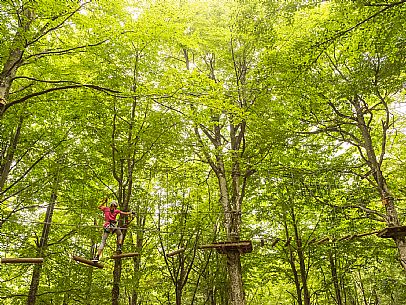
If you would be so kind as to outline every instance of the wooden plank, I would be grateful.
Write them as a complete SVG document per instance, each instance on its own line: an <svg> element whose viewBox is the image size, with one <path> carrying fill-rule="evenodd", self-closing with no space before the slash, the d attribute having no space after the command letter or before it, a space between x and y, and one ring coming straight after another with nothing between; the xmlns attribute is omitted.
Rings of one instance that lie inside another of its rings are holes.
<svg viewBox="0 0 406 305"><path fill-rule="evenodd" d="M235 251L237 251L241 253L247 253L252 252L252 242L250 241L242 241L238 242L219 242L211 244L203 245L202 245L197 248L202 249L215 249L220 253L224 254L228 252Z"/></svg>
<svg viewBox="0 0 406 305"><path fill-rule="evenodd" d="M199 246L200 249L207 248L214 248L227 246L228 247L238 246L247 245L251 245L251 242L249 241L243 241L239 242L219 242L206 245Z"/></svg>
<svg viewBox="0 0 406 305"><path fill-rule="evenodd" d="M94 262L91 260L89 260L75 255L71 257L76 261L92 266L96 267L101 269L104 268L104 265L98 262Z"/></svg>
<svg viewBox="0 0 406 305"><path fill-rule="evenodd" d="M0 258L0 263L2 263L7 264L7 263L11 264L28 263L35 264L39 264L43 263L44 258Z"/></svg>
<svg viewBox="0 0 406 305"><path fill-rule="evenodd" d="M181 253L185 252L185 248L180 248L180 249L170 252L166 254L167 257L171 257Z"/></svg>
<svg viewBox="0 0 406 305"><path fill-rule="evenodd" d="M116 254L111 256L111 259L117 259L130 257L134 257L139 255L139 253L123 253L121 254Z"/></svg>

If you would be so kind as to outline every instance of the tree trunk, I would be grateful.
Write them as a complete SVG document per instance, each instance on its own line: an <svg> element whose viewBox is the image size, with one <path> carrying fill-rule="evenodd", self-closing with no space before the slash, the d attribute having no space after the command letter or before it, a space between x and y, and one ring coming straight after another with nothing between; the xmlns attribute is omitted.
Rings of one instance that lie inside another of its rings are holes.
<svg viewBox="0 0 406 305"><path fill-rule="evenodd" d="M400 226L400 223L396 207L395 206L393 196L390 191L385 178L381 169L384 154L386 145L386 133L388 126L387 120L382 122L383 133L382 146L381 144L382 150L379 160L376 154L373 143L370 129L365 120L363 109L360 99L361 98L355 97L352 103L355 109L358 128L361 132L363 140L362 146L364 147L367 155L366 160L376 184L376 188L380 195L382 201L385 206L386 214L386 222L388 227ZM394 237L393 239L398 249L399 256L402 267L406 271L406 237Z"/></svg>
<svg viewBox="0 0 406 305"><path fill-rule="evenodd" d="M292 220L294 229L295 239L297 247L297 253L299 261L300 273L301 282L303 294L303 300L305 305L310 305L310 295L307 282L307 273L305 261L305 257L303 252L302 243L301 236L300 238L295 214L293 209L292 207L291 212Z"/></svg>
<svg viewBox="0 0 406 305"><path fill-rule="evenodd" d="M113 278L112 297L112 305L119 305L120 289L121 276L122 266L122 260L121 258L119 259L115 259L114 262ZM127 231L128 230L124 229L122 230L123 238L122 243L124 246L124 243ZM125 205L123 202L122 206L123 210L128 210L128 201ZM124 227L124 223L123 219L120 219L119 223L119 227Z"/></svg>
<svg viewBox="0 0 406 305"><path fill-rule="evenodd" d="M134 282L134 286L135 286L132 293L131 304L132 305L138 305L139 303L139 293L138 293L140 278L141 256L143 247L144 239L144 231L146 219L146 214L142 214L140 213L140 209L138 207L137 216L137 227L140 231L137 231L136 240L136 252L140 254L140 255L134 257L133 259L134 273L135 277Z"/></svg>
<svg viewBox="0 0 406 305"><path fill-rule="evenodd" d="M131 108L131 117L129 123L130 123L127 132L127 153L117 157L118 151L115 146L116 142L116 127L117 113L114 114L112 140L113 175L118 183L118 200L122 211L128 211L130 202L132 195L133 179L133 175L135 164L135 147L133 135L133 131L135 120L137 102L137 98L134 96ZM119 305L120 287L122 264L121 259L116 259L114 265L112 295L112 305ZM124 246L127 230L123 229L122 232L123 236L122 243ZM119 226L123 227L127 216L125 216L123 220L120 217ZM136 82L134 82L133 90L135 93L136 87Z"/></svg>
<svg viewBox="0 0 406 305"><path fill-rule="evenodd" d="M88 272L86 286L87 284L86 293L87 297L85 305L91 305L93 296L92 294L93 278L93 274L94 268L88 268ZM97 251L96 242L95 238L92 238L90 246L90 251L93 258L94 255ZM94 225L97 226L96 219L94 221Z"/></svg>
<svg viewBox="0 0 406 305"><path fill-rule="evenodd" d="M9 94L12 84L14 78L18 69L22 64L23 49L15 45L15 49L11 50L10 54L7 60L4 65L2 70L0 74L0 119L1 119L6 109L6 105L8 101ZM21 32L22 28L20 28L16 35L15 40L21 40Z"/></svg>
<svg viewBox="0 0 406 305"><path fill-rule="evenodd" d="M120 259L116 259L115 261L113 273L113 278L112 297L112 305L119 305L120 285L121 276L122 264L122 260Z"/></svg>
<svg viewBox="0 0 406 305"><path fill-rule="evenodd" d="M294 253L291 246L292 245L288 245L289 257L289 263L291 267L292 272L296 290L297 298L298 305L302 305L303 303L301 289L300 279L299 274L297 270L294 257Z"/></svg>
<svg viewBox="0 0 406 305"><path fill-rule="evenodd" d="M23 116L20 116L20 119L17 126L9 145L4 149L5 153L1 156L0 171L0 193L2 192L5 184L8 178L12 162L13 162L14 158L15 151L19 142L20 134L23 122Z"/></svg>
<svg viewBox="0 0 406 305"><path fill-rule="evenodd" d="M227 180L227 172L224 164L223 155L221 151L222 147L222 140L221 129L218 116L213 115L212 119L215 124L213 132L214 137L208 136L216 150L215 155L215 162L207 152L203 152L207 161L215 173L218 181L220 200L222 206L224 219L223 222L227 237L227 241L236 242L240 241L241 211L241 204L243 196L243 190L240 189L240 181L241 177L239 165L239 158L238 154L244 129L241 125L240 133L237 137L235 133L236 129L234 125L230 122L230 136L232 145L231 185L230 189ZM235 305L245 305L245 299L243 287L240 256L240 252L229 252L227 255L227 267L229 279L229 294L230 304ZM198 129L195 127L195 133L202 146L205 146Z"/></svg>
<svg viewBox="0 0 406 305"><path fill-rule="evenodd" d="M182 280L181 278L177 281L175 289L175 304L177 305L181 305L182 303L182 295L183 289Z"/></svg>
<svg viewBox="0 0 406 305"><path fill-rule="evenodd" d="M224 113L213 111L211 117L211 123L213 127L209 129L200 124L199 125L206 136L214 147L214 150L208 147L202 139L200 135L198 127L195 127L195 133L201 146L205 160L211 167L215 173L218 180L220 199L223 210L224 221L223 222L227 237L227 241L235 242L240 240L241 215L241 208L245 190L247 179L251 173L247 171L243 176L241 173L241 160L244 154L245 148L245 133L246 123L244 119L237 118L231 113L227 114L229 138L228 144L232 145L228 151L231 157L231 162L226 167L223 151L226 146L223 140L225 137L222 133L223 123L220 122L220 118ZM240 253L237 251L227 253L227 267L229 279L229 302L233 305L245 305L245 298L243 286ZM233 41L231 41L231 51L232 59L235 71L235 84L238 89L238 96L235 97L236 104L243 109L247 106L244 93L244 89L246 82L246 73L248 69L246 65L245 55L238 60L233 48ZM215 57L212 53L209 61L210 79L216 80L214 72L215 66ZM216 159L214 161L209 152L210 150ZM189 60L185 53L185 61ZM229 186L227 178L231 178Z"/></svg>
<svg viewBox="0 0 406 305"><path fill-rule="evenodd" d="M47 208L44 224L40 241L38 245L37 257L44 257L44 251L46 250L48 243L51 226L52 218L57 197L57 191L59 186L58 177L55 177L54 183L50 200L50 202ZM27 305L35 305L37 291L38 291L39 284L42 267L42 263L34 267L29 293L28 294Z"/></svg>
<svg viewBox="0 0 406 305"><path fill-rule="evenodd" d="M343 305L342 299L341 296L341 291L337 274L336 261L335 254L334 256L331 250L328 253L329 258L329 262L332 279L333 284L334 288L335 296L337 305Z"/></svg>
<svg viewBox="0 0 406 305"><path fill-rule="evenodd" d="M226 228L227 238L228 241L239 241L240 229L240 210L233 210L229 201L229 194L227 186L227 182L224 173L225 172L222 161L218 160L220 172L218 176L218 180L219 184L221 201L223 206L224 216L224 227ZM230 304L235 305L245 305L245 299L242 278L242 271L240 257L240 252L227 252L227 268L229 277L230 293L229 297L230 299Z"/></svg>
<svg viewBox="0 0 406 305"><path fill-rule="evenodd" d="M33 11L23 5L21 8L22 12L21 17L23 18L19 18L18 27L12 43L9 55L4 64L0 73L0 119L1 119L5 111L9 95L13 80L16 75L18 69L22 66L23 62L23 56L25 49L25 34L29 31L31 24L35 17Z"/></svg>
<svg viewBox="0 0 406 305"><path fill-rule="evenodd" d="M237 252L228 252L227 255L227 266L228 274L230 278L230 304L237 305L245 305L245 297L243 288L242 275L241 265L240 258L240 254Z"/></svg>
<svg viewBox="0 0 406 305"><path fill-rule="evenodd" d="M298 305L302 305L303 304L302 295L302 291L301 287L299 274L297 270L296 265L294 254L294 252L290 244L288 246L287 244L288 254L289 254L288 259L292 272L295 285L296 292ZM289 240L291 239L288 228L288 226L285 216L284 218L284 223L286 239Z"/></svg>

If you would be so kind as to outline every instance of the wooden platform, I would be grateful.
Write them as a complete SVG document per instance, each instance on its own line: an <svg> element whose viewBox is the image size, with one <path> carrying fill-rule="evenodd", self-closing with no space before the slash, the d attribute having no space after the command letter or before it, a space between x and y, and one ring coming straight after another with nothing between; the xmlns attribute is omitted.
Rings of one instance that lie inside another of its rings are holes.
<svg viewBox="0 0 406 305"><path fill-rule="evenodd" d="M406 236L406 226L399 226L395 227L388 227L382 230L378 233L377 234L378 237L385 238L392 238Z"/></svg>
<svg viewBox="0 0 406 305"><path fill-rule="evenodd" d="M201 249L216 249L219 253L223 254L227 254L227 252L238 252L241 254L249 253L252 252L252 243L249 239L248 241L230 242L219 242L206 245L199 246L198 248Z"/></svg>
<svg viewBox="0 0 406 305"><path fill-rule="evenodd" d="M93 266L101 269L104 268L104 265L99 262L94 262L91 260L85 259L85 258L73 255L72 258L74 260L78 262L83 263L87 265Z"/></svg>
<svg viewBox="0 0 406 305"><path fill-rule="evenodd" d="M139 255L139 253L123 253L121 254L116 254L111 256L111 259L119 259L123 258L134 257Z"/></svg>
<svg viewBox="0 0 406 305"><path fill-rule="evenodd" d="M43 263L44 258L0 258L0 264L17 264L24 263L39 264Z"/></svg>

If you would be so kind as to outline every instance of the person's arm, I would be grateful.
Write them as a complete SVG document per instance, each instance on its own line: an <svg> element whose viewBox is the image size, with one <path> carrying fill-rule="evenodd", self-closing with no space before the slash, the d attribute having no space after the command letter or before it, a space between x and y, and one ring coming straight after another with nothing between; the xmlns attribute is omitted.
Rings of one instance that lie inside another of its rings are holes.
<svg viewBox="0 0 406 305"><path fill-rule="evenodd" d="M126 212L119 210L119 213L122 215L132 215L130 214L135 215L135 212L134 211L130 211Z"/></svg>
<svg viewBox="0 0 406 305"><path fill-rule="evenodd" d="M98 209L102 210L106 207L107 199L108 198L104 198L100 205L99 204Z"/></svg>
<svg viewBox="0 0 406 305"><path fill-rule="evenodd" d="M135 214L135 212L130 212L132 211L126 212L120 211L120 214L124 215L128 215Z"/></svg>

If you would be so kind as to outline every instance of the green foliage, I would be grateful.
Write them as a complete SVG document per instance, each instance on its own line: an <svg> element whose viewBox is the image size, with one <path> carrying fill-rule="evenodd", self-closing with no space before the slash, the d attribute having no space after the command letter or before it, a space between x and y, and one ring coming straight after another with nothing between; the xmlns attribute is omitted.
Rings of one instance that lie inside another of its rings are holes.
<svg viewBox="0 0 406 305"><path fill-rule="evenodd" d="M394 196L401 222L405 221L404 122L405 44L403 32L406 5L401 1L122 1L99 1L95 2L38 0L0 2L0 71L3 82L6 62L16 50L22 50L21 62L12 81L7 103L12 105L0 116L0 174L5 183L0 190L0 257L35 257L57 176L59 183L48 243L44 251L36 304L107 304L111 302L114 262L108 258L114 253L115 236L109 237L102 259L105 269L97 269L73 262L72 254L90 258L92 245L100 242L102 219L97 207L103 198L128 200L128 209L137 212L126 233L124 251L141 253L139 257L122 259L120 299L144 304L175 303L177 280L183 280L182 304L228 304L226 258L214 250L201 250L199 246L226 239L217 177L203 156L223 158L227 173L233 173L232 163L238 159L242 174L249 173L243 196L241 239L253 241L253 252L242 256L242 273L247 304L294 304L304 300L295 285L294 268L299 272L299 284L302 289L305 283L300 270L300 260L304 258L307 283L312 304L336 304L337 282L344 304L401 304L405 297L404 277L393 241L370 235L356 236L385 228L385 209L373 182L366 153L362 132L354 122L354 97L361 98L374 150L379 157L383 151L381 169ZM30 265L1 264L0 304L25 304L34 268ZM230 141L230 126L241 128L243 122L247 126L240 151L232 151ZM217 126L221 132L221 144L216 148L210 139ZM165 254L184 247L185 253L168 258ZM208 137L198 142L195 127ZM187 278L179 272L183 268L189 270Z"/></svg>

